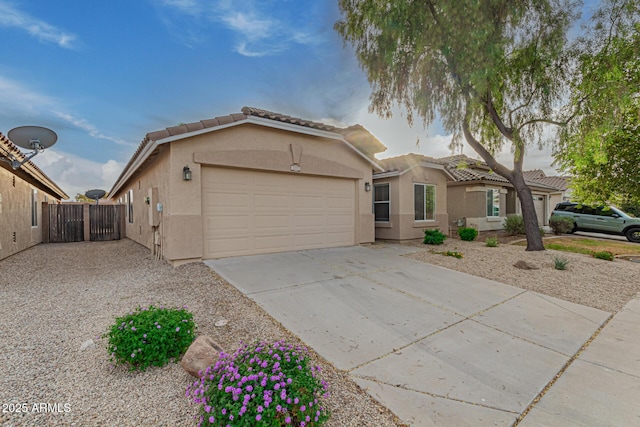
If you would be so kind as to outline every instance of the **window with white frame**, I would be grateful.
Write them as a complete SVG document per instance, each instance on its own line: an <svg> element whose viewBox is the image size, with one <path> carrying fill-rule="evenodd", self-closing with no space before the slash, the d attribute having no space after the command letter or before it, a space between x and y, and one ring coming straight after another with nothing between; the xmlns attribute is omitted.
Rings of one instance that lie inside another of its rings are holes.
<svg viewBox="0 0 640 427"><path fill-rule="evenodd" d="M487 217L500 217L500 191L496 189L488 189L486 195L486 213Z"/></svg>
<svg viewBox="0 0 640 427"><path fill-rule="evenodd" d="M133 223L133 190L129 190L126 196L127 201L128 213L128 221L129 223Z"/></svg>
<svg viewBox="0 0 640 427"><path fill-rule="evenodd" d="M414 183L414 221L435 221L435 186L433 185Z"/></svg>
<svg viewBox="0 0 640 427"><path fill-rule="evenodd" d="M390 222L390 198L389 183L383 183L381 184L374 184L374 197L373 204L375 220L377 222Z"/></svg>
<svg viewBox="0 0 640 427"><path fill-rule="evenodd" d="M37 205L37 191L36 189L32 189L31 194L31 225L32 227L36 227L38 226Z"/></svg>

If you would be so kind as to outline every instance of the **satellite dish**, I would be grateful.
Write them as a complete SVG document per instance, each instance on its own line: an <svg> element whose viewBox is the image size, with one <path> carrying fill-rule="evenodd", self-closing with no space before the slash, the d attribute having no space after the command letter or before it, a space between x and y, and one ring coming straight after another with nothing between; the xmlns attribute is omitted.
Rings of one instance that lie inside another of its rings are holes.
<svg viewBox="0 0 640 427"><path fill-rule="evenodd" d="M56 133L50 129L38 126L22 126L10 130L7 135L9 139L17 146L26 149L34 150L30 154L24 155L24 159L20 162L14 155L10 154L0 158L0 160L9 163L14 170L18 169L36 155L55 144L58 138Z"/></svg>
<svg viewBox="0 0 640 427"><path fill-rule="evenodd" d="M9 139L16 145L22 148L41 151L54 145L57 140L57 134L50 129L38 126L21 126L13 129L8 132Z"/></svg>
<svg viewBox="0 0 640 427"><path fill-rule="evenodd" d="M86 197L92 199L96 200L96 202L101 198L105 196L106 192L106 191L99 189L96 189L92 190L88 190L85 194Z"/></svg>

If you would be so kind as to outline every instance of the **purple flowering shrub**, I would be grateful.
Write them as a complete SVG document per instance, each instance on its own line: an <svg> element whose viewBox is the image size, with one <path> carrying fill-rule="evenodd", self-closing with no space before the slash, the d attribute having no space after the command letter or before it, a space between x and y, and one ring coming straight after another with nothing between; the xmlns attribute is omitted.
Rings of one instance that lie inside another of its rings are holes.
<svg viewBox="0 0 640 427"><path fill-rule="evenodd" d="M110 360L120 364L127 364L131 370L138 370L143 371L150 366L165 366L171 359L178 360L184 354L195 338L195 334L197 327L193 320L193 314L186 310L186 306L181 309L173 309L150 305L148 308L140 307L124 316L116 318L115 322L103 336L108 339L107 349L111 356Z"/></svg>
<svg viewBox="0 0 640 427"><path fill-rule="evenodd" d="M200 405L198 426L299 426L303 427L320 426L329 418L329 412L323 407L322 398L327 396L327 384L316 375L320 372L320 367L308 367L307 350L299 346L295 347L282 341L271 343L260 342L252 345L244 345L232 355L221 353L218 361L203 373L202 378L187 388L186 396L192 398L193 403Z"/></svg>

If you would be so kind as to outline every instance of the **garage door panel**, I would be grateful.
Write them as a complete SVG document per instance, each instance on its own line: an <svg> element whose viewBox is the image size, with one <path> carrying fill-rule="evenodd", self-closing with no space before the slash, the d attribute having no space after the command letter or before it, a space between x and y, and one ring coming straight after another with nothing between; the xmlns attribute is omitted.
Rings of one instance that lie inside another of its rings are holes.
<svg viewBox="0 0 640 427"><path fill-rule="evenodd" d="M346 246L355 244L355 184L353 180L257 171L202 167L203 184L204 258L210 258L337 246Z"/></svg>

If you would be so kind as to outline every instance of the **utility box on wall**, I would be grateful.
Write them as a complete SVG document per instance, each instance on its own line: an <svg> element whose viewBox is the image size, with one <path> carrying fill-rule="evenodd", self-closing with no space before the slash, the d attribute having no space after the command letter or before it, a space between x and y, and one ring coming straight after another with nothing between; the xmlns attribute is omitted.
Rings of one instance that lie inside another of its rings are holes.
<svg viewBox="0 0 640 427"><path fill-rule="evenodd" d="M148 193L147 203L149 207L149 225L156 227L160 224L160 212L156 208L158 201L158 190L157 186L152 188L149 188Z"/></svg>

